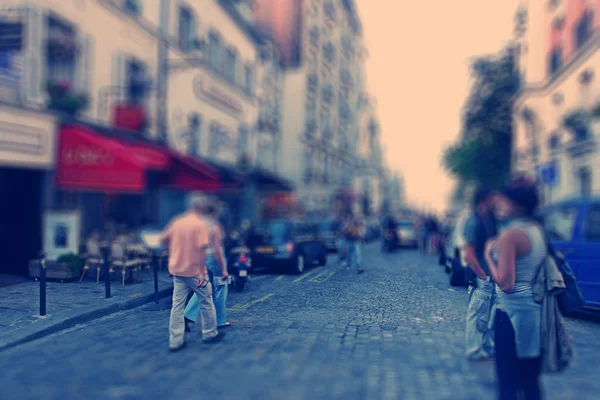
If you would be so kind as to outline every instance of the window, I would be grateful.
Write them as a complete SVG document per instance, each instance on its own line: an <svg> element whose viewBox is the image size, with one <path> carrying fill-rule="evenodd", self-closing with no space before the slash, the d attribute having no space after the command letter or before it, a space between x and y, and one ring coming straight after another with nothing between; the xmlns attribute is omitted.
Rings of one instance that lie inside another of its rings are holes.
<svg viewBox="0 0 600 400"><path fill-rule="evenodd" d="M218 33L212 30L209 36L210 44L209 52L211 65L218 71L221 71L222 65L222 44L221 39Z"/></svg>
<svg viewBox="0 0 600 400"><path fill-rule="evenodd" d="M243 125L242 124L239 128L238 133L238 150L240 155L244 155L248 152L249 142L249 130L247 126Z"/></svg>
<svg viewBox="0 0 600 400"><path fill-rule="evenodd" d="M562 64L562 50L559 46L551 51L548 62L548 69L549 75L553 75L561 68Z"/></svg>
<svg viewBox="0 0 600 400"><path fill-rule="evenodd" d="M312 177L312 153L309 149L305 149L304 154L304 181L305 183L309 183L311 181Z"/></svg>
<svg viewBox="0 0 600 400"><path fill-rule="evenodd" d="M237 61L237 52L235 48L231 48L227 50L226 69L226 77L230 82L234 84L236 83Z"/></svg>
<svg viewBox="0 0 600 400"><path fill-rule="evenodd" d="M592 10L586 10L583 14L580 20L575 27L575 47L578 49L582 47L592 36L593 32L594 14Z"/></svg>
<svg viewBox="0 0 600 400"><path fill-rule="evenodd" d="M53 16L48 18L48 39L46 48L47 64L47 75L48 81L56 83L63 82L72 88L75 78L77 55L78 50L77 45L76 36L74 28L65 22Z"/></svg>
<svg viewBox="0 0 600 400"><path fill-rule="evenodd" d="M577 217L578 211L577 207L565 207L567 208L562 208L551 211L544 217L544 226L550 240L559 241L569 241L573 239L575 225Z"/></svg>
<svg viewBox="0 0 600 400"><path fill-rule="evenodd" d="M124 0L123 6L124 10L136 16L141 14L142 10L142 5L140 0Z"/></svg>
<svg viewBox="0 0 600 400"><path fill-rule="evenodd" d="M577 176L579 184L580 196L589 196L592 191L592 173L590 168L586 167L583 167L579 169Z"/></svg>
<svg viewBox="0 0 600 400"><path fill-rule="evenodd" d="M252 66L247 64L244 68L245 74L245 90L248 95L253 96L254 92L254 70Z"/></svg>
<svg viewBox="0 0 600 400"><path fill-rule="evenodd" d="M190 115L188 123L189 127L189 147L188 151L190 155L197 156L200 152L200 145L201 141L200 139L202 118L199 114L195 113Z"/></svg>
<svg viewBox="0 0 600 400"><path fill-rule="evenodd" d="M209 155L214 157L218 154L221 148L223 139L221 129L218 124L213 122L210 126L209 131Z"/></svg>
<svg viewBox="0 0 600 400"><path fill-rule="evenodd" d="M132 103L139 104L144 102L148 94L149 85L146 79L146 73L144 64L136 59L129 59L126 64L126 78L127 98L127 102Z"/></svg>
<svg viewBox="0 0 600 400"><path fill-rule="evenodd" d="M181 50L185 52L189 52L194 50L193 45L195 37L195 24L194 17L191 10L187 7L179 7L179 31L178 44Z"/></svg>

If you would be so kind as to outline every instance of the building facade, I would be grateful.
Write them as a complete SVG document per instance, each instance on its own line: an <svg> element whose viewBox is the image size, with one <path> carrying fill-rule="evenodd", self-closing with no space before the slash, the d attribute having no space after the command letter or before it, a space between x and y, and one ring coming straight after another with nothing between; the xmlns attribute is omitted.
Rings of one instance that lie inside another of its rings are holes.
<svg viewBox="0 0 600 400"><path fill-rule="evenodd" d="M274 171L279 157L282 84L277 52L251 28L251 14L236 2L220 0L5 0L0 7L2 34L14 28L25 33L11 42L2 37L0 55L0 185L3 194L12 191L13 196L2 196L2 229L0 233L0 251L9 255L0 265L0 272L26 273L28 260L36 257L42 247L42 213L47 210L80 210L82 215L82 237L94 230L107 230L107 220L132 228L147 223L162 223L185 206L184 197L191 189L217 192L225 187L224 177L237 174L235 165L257 166ZM260 182L265 177L244 167L252 177L236 176L237 189L228 195L247 206L239 215L256 215L256 184L248 192L238 187L245 182Z"/></svg>
<svg viewBox="0 0 600 400"><path fill-rule="evenodd" d="M255 20L258 27L272 37L279 49L286 70L283 91L283 134L281 144L281 154L285 154L280 167L281 172L296 184L299 199L308 209L322 211L331 210L335 193L342 188L351 189L358 159L357 155L359 138L357 113L362 87L364 57L363 38L359 19L353 2L344 0L297 0L286 2L271 0L256 0L255 5Z"/></svg>
<svg viewBox="0 0 600 400"><path fill-rule="evenodd" d="M514 142L513 167L515 171L534 171L542 183L546 203L570 197L600 193L600 154L598 144L600 131L600 0L555 0L551 1L531 1L523 5L517 16L518 25L516 31L523 87L517 101L514 113L516 136Z"/></svg>

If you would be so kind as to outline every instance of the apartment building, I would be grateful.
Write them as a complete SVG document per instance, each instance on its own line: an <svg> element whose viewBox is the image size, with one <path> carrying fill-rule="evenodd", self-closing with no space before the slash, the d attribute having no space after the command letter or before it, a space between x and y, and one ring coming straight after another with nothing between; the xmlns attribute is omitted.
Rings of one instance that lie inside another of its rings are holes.
<svg viewBox="0 0 600 400"><path fill-rule="evenodd" d="M335 192L343 188L352 189L358 159L357 154L359 138L357 113L362 87L362 66L366 53L364 49L361 25L353 0L293 0L284 2L275 0L256 0L254 9L255 21L258 27L272 37L280 51L282 62L285 67L283 111L283 133L280 152L286 155L280 167L283 174L295 182L299 199L307 209L325 211L331 209Z"/></svg>
<svg viewBox="0 0 600 400"><path fill-rule="evenodd" d="M569 197L600 193L600 154L599 150L600 122L600 0L548 0L544 1L530 1L523 5L518 15L521 28L517 37L523 86L514 111L514 119L516 131L513 161L513 170L534 172L542 183L545 202L556 201Z"/></svg>

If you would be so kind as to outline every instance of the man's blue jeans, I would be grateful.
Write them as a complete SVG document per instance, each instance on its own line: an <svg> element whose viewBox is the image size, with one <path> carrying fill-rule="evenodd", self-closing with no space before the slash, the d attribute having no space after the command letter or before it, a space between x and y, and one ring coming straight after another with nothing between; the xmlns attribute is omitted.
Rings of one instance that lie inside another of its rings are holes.
<svg viewBox="0 0 600 400"><path fill-rule="evenodd" d="M226 313L226 304L228 293L228 285L218 284L217 279L222 275L218 266L215 256L208 256L206 262L209 275L213 290L213 299L215 307L217 323L218 326L222 326L226 324L227 320ZM188 303L185 309L185 317L191 321L196 322L200 311L200 306L197 295L194 294Z"/></svg>
<svg viewBox="0 0 600 400"><path fill-rule="evenodd" d="M346 249L346 240L341 237L337 239L337 244L338 260L340 263L344 261L345 258L347 258Z"/></svg>
<svg viewBox="0 0 600 400"><path fill-rule="evenodd" d="M347 241L347 254L348 266L352 266L354 264L356 270L359 271L361 268L361 245L360 241Z"/></svg>
<svg viewBox="0 0 600 400"><path fill-rule="evenodd" d="M469 286L467 318L466 319L466 353L467 357L473 359L491 357L495 356L493 324L496 308L496 300L495 283L491 280L487 283L477 277L477 287Z"/></svg>

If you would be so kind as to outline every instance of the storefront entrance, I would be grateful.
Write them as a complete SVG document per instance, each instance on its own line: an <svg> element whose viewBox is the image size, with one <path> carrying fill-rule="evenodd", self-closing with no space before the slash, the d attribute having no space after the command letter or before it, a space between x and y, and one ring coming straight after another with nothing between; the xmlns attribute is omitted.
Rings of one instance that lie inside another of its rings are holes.
<svg viewBox="0 0 600 400"><path fill-rule="evenodd" d="M9 274L28 275L28 262L38 256L42 248L41 237L41 224L42 220L41 211L41 180L43 172L38 170L23 169L0 167L0 274Z"/></svg>

